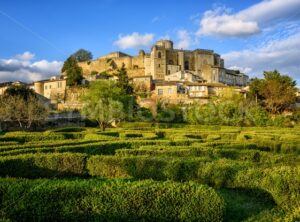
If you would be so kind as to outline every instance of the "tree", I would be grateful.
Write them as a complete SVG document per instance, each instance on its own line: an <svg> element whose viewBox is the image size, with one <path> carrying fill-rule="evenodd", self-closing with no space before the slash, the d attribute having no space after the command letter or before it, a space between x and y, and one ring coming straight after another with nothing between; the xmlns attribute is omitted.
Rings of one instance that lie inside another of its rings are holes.
<svg viewBox="0 0 300 222"><path fill-rule="evenodd" d="M83 62L92 60L93 57L91 52L84 49L79 49L78 51L71 55L71 57L72 57L78 62Z"/></svg>
<svg viewBox="0 0 300 222"><path fill-rule="evenodd" d="M258 105L258 101L263 99L262 94L261 96L261 92L263 87L263 80L256 78L255 78L251 80L250 85L250 95L252 95L255 99L256 105Z"/></svg>
<svg viewBox="0 0 300 222"><path fill-rule="evenodd" d="M26 100L31 96L35 96L35 92L31 89L29 88L25 85L10 85L5 91L4 95L7 96L19 96Z"/></svg>
<svg viewBox="0 0 300 222"><path fill-rule="evenodd" d="M33 122L39 122L43 121L47 118L48 114L48 111L35 95L30 95L26 98L23 97L25 96L19 95L13 95L5 94L1 99L1 103L5 104L6 105L2 108L0 112L6 113L5 114L1 120L4 121L17 122L22 130L26 130L31 128Z"/></svg>
<svg viewBox="0 0 300 222"><path fill-rule="evenodd" d="M91 84L88 90L82 98L84 105L83 104L82 114L87 117L98 122L100 128L104 131L109 126L113 123L119 122L123 119L125 115L123 105L121 101L122 95L122 89L117 86L116 83L110 80L97 80Z"/></svg>
<svg viewBox="0 0 300 222"><path fill-rule="evenodd" d="M7 105L5 100L3 96L0 96L0 132L2 132L2 124L9 119L8 114L10 114L6 112L6 109Z"/></svg>
<svg viewBox="0 0 300 222"><path fill-rule="evenodd" d="M124 62L122 66L117 72L116 75L118 78L117 82L117 86L123 90L125 94L129 95L133 94L133 88L129 82L129 80L125 66Z"/></svg>
<svg viewBox="0 0 300 222"><path fill-rule="evenodd" d="M257 94L257 98L261 100L261 102L266 109L273 114L281 113L295 104L296 98L296 93L297 89L296 86L296 82L290 77L286 75L282 75L276 70L272 71L264 71L264 79L260 80L256 80L253 84L250 84L250 92Z"/></svg>
<svg viewBox="0 0 300 222"><path fill-rule="evenodd" d="M82 68L78 66L76 59L74 57L70 56L64 63L64 64L61 71L63 72L61 73L66 73L67 79L67 85L70 86L76 86L81 84L83 78L82 74L83 74Z"/></svg>

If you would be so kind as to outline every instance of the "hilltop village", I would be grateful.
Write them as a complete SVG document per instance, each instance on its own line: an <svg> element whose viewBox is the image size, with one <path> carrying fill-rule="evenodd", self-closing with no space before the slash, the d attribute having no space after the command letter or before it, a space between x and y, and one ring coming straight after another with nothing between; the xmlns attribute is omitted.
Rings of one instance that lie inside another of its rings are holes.
<svg viewBox="0 0 300 222"><path fill-rule="evenodd" d="M87 84L98 79L109 78L113 79L116 78L113 74L118 69L122 67L126 69L129 78L136 91L142 91L148 95L139 102L144 103L151 101L163 100L169 103L191 103L196 100L204 103L212 96L218 96L225 89L229 87L233 88L238 93L244 93L247 85L249 81L249 77L237 70L232 70L224 68L224 60L220 56L212 50L197 49L191 50L174 49L172 40L160 40L153 45L149 54L142 49L137 56L133 56L120 52L114 52L91 61L77 63L82 68L84 79L82 84ZM78 99L84 89L70 89L67 85L66 76L62 74L48 79L35 82L29 85L35 92L43 97L60 109L78 108L81 105ZM6 88L12 84L26 84L21 82L9 82L0 84L0 96L4 92ZM103 73L107 74L104 77Z"/></svg>

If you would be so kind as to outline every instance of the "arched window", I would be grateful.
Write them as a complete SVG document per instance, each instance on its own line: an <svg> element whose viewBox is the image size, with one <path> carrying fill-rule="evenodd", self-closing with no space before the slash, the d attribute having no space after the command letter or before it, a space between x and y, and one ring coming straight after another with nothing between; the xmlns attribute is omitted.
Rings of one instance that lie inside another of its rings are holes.
<svg viewBox="0 0 300 222"><path fill-rule="evenodd" d="M184 69L187 70L189 70L189 62L187 61L185 61L184 65Z"/></svg>
<svg viewBox="0 0 300 222"><path fill-rule="evenodd" d="M161 52L158 52L158 58L161 58L162 57Z"/></svg>
<svg viewBox="0 0 300 222"><path fill-rule="evenodd" d="M174 64L173 60L169 60L169 65L174 65Z"/></svg>

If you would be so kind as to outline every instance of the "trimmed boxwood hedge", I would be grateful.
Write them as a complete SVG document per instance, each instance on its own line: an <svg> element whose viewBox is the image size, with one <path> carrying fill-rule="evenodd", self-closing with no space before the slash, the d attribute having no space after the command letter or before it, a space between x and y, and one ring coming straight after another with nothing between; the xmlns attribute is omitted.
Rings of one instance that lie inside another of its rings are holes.
<svg viewBox="0 0 300 222"><path fill-rule="evenodd" d="M198 221L217 222L223 220L223 213L225 208L223 199L210 187L190 182L188 183L178 183L169 181L163 182L145 181L133 182L117 181L81 180L78 179L73 181L61 180L57 181L49 180L36 180L32 181L26 180L0 179L1 212L0 217L8 218L14 221Z"/></svg>
<svg viewBox="0 0 300 222"><path fill-rule="evenodd" d="M5 177L16 177L33 178L48 177L77 176L83 176L87 175L86 168L87 155L79 154L63 153L65 154L34 154L20 155L9 157L0 158L0 176Z"/></svg>

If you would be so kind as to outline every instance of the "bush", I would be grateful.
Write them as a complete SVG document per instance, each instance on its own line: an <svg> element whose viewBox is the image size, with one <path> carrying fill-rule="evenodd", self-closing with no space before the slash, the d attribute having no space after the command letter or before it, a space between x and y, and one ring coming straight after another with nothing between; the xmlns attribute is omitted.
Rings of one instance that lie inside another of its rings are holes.
<svg viewBox="0 0 300 222"><path fill-rule="evenodd" d="M0 175L3 177L21 177L28 178L51 177L74 176L86 176L86 164L87 156L80 154L71 154L66 153L62 154L37 154L21 155L10 157L0 158Z"/></svg>
<svg viewBox="0 0 300 222"><path fill-rule="evenodd" d="M54 130L54 132L82 132L86 131L86 129L81 127L65 127L67 128L62 128Z"/></svg>
<svg viewBox="0 0 300 222"><path fill-rule="evenodd" d="M169 181L160 183L152 181L129 182L115 181L106 181L92 180L86 181L78 180L70 181L62 180L58 181L42 180L30 181L26 180L0 179L0 194L2 197L2 212L1 216L16 221L110 221L217 221L223 221L224 202L212 188L194 183L176 183ZM12 201L17 199L18 201L14 202L14 207L10 207Z"/></svg>
<svg viewBox="0 0 300 222"><path fill-rule="evenodd" d="M266 110L265 110L259 106L250 106L246 111L245 122L247 122L247 125L254 126L260 126L258 127L266 126L270 118L269 115Z"/></svg>

